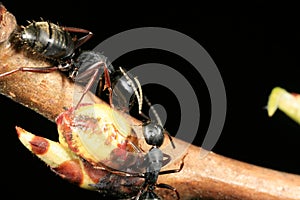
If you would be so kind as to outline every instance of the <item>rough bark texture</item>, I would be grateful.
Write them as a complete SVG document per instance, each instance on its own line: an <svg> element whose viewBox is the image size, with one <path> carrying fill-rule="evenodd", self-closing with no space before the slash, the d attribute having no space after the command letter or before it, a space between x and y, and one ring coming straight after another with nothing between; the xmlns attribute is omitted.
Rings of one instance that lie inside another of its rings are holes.
<svg viewBox="0 0 300 200"><path fill-rule="evenodd" d="M199 147L191 145L179 140L175 139L176 146L176 150L172 151L173 156L182 155L185 150L187 155L184 161L185 163L183 170L179 173L168 175L159 176L159 182L169 184L176 187L183 199L234 199L255 200L259 199L280 200L290 200L300 199L300 176L264 168L238 161L216 154L212 152L208 152L207 156L200 160L200 151L205 151ZM55 117L73 104L75 96L79 97L82 90L79 86L75 85L64 76L58 72L44 73L25 73L19 72L8 76L0 78L0 93L25 106L37 112L52 121L54 121ZM21 67L47 66L49 64L42 60L29 57L23 52L17 52L10 43L8 39L15 28L17 24L13 14L9 13L0 2L0 74ZM159 189L156 191L166 199L173 199L174 195L171 190ZM87 94L83 102L90 102L105 103L92 94ZM180 157L167 168L178 168ZM132 121L131 116L127 119Z"/></svg>

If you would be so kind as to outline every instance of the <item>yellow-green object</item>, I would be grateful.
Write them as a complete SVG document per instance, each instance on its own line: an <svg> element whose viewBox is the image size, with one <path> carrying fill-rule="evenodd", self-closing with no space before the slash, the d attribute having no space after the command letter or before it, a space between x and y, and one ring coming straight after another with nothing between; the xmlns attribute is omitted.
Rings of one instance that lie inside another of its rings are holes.
<svg viewBox="0 0 300 200"><path fill-rule="evenodd" d="M278 109L285 113L288 116L299 124L300 124L300 95L296 93L290 93L284 89L279 87L275 87L271 92L270 96L269 97L268 104L267 106L268 114L270 117L274 115L275 111Z"/></svg>
<svg viewBox="0 0 300 200"><path fill-rule="evenodd" d="M139 188L143 181L140 177L135 177L117 176L114 172L121 168L125 171L135 163L135 159L138 159L141 154L139 147L138 140L131 126L125 118L106 104L89 104L87 105L80 105L77 110L71 108L60 114L56 119L58 130L59 138L58 142L39 136L33 134L19 127L16 127L19 139L25 147L48 165L52 171L64 179L85 189L99 191L105 195L108 193L112 196L128 198L134 196L139 192ZM104 183L99 187L94 186L99 183ZM111 167L119 167L114 169Z"/></svg>

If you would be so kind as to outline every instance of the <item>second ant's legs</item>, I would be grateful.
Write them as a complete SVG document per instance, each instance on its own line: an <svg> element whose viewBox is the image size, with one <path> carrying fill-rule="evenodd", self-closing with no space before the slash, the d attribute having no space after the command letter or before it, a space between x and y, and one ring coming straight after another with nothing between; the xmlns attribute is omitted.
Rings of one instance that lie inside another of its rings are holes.
<svg viewBox="0 0 300 200"><path fill-rule="evenodd" d="M65 30L69 32L80 33L84 33L88 34L80 38L76 41L75 49L79 48L82 45L90 39L93 35L93 33L87 30L79 28L71 27L64 27L64 31Z"/></svg>
<svg viewBox="0 0 300 200"><path fill-rule="evenodd" d="M85 87L83 92L80 98L75 107L75 111L76 110L83 99L85 95L90 89L94 83L96 81L101 67L104 67L104 71L106 68L106 64L103 62L98 62L94 64L89 68L89 69L78 75L74 80L80 82L81 79L84 79L88 77L90 78L89 81ZM90 77L91 73L93 75Z"/></svg>
<svg viewBox="0 0 300 200"><path fill-rule="evenodd" d="M0 78L3 77L7 76L20 71L23 72L32 72L43 73L47 73L58 70L60 68L56 66L50 66L48 67L41 67L37 68L33 67L21 67L4 73L0 74Z"/></svg>
<svg viewBox="0 0 300 200"><path fill-rule="evenodd" d="M111 85L110 76L109 72L106 66L104 69L104 83L105 81L104 85L103 90L108 89L109 93L109 103L111 107L113 107L113 103L112 98L113 93Z"/></svg>

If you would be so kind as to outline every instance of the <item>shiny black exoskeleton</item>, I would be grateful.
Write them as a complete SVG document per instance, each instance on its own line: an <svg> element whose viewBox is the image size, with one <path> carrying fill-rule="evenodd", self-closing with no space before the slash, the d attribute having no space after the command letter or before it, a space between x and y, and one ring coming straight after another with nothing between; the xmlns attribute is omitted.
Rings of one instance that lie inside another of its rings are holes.
<svg viewBox="0 0 300 200"><path fill-rule="evenodd" d="M73 41L73 38L68 31L71 28L64 28L52 23L43 21L41 22L32 22L27 26L22 28L22 30L16 34L16 39L18 39L21 44L25 46L34 53L38 53L43 56L47 58L54 59L61 59L69 57L73 54L79 43L80 47L80 40L76 41Z"/></svg>
<svg viewBox="0 0 300 200"><path fill-rule="evenodd" d="M38 22L33 22L26 26L21 26L12 37L12 42L22 46L26 48L33 53L45 57L45 58L58 61L72 58L76 49L77 49L88 40L93 36L92 32L84 29L72 27L63 27L50 22L42 21ZM79 38L76 36L70 34L73 33L80 33L85 35Z"/></svg>
<svg viewBox="0 0 300 200"><path fill-rule="evenodd" d="M152 146L148 153L145 154L142 162L137 164L137 166L132 166L138 168L139 170L143 168L146 170L140 173L138 172L128 172L115 170L106 166L106 170L112 173L120 176L135 177L143 178L144 182L142 183L138 192L136 196L135 196L130 199L139 200L160 200L161 198L154 192L155 188L163 188L171 190L175 192L177 199L181 199L177 189L167 184L161 183L157 183L157 178L158 180L159 175L167 174L180 172L184 166L183 160L185 156L183 158L179 169L161 171L161 168L170 161L168 156L162 152L159 148L163 144L165 131L161 126L156 123L151 122L144 125L143 128L143 133L145 140L147 144ZM98 183L93 185L95 187L101 190L103 186L103 180ZM165 155L167 158L167 160L164 159ZM132 187L129 184L128 187Z"/></svg>
<svg viewBox="0 0 300 200"><path fill-rule="evenodd" d="M47 73L58 70L65 72L67 72L67 76L74 81L81 83L86 83L87 81L86 87L80 100L78 105L85 94L96 80L100 70L106 68L106 58L102 55L96 52L90 51L84 52L80 52L79 49L84 43L92 37L92 32L84 29L72 27L65 27L59 26L50 22L43 21L39 22L31 22L27 27L22 26L12 35L11 42L18 48L26 49L26 50L34 55L45 58L53 65L42 67L22 67L0 74L0 78L20 71L23 72L30 72ZM85 35L77 39L77 36L73 36L73 34L83 34Z"/></svg>
<svg viewBox="0 0 300 200"><path fill-rule="evenodd" d="M47 59L53 65L42 67L21 67L17 69L0 74L0 77L2 77L15 73L19 71L28 72L33 72L46 73L51 72L56 70L67 71L69 72L69 78L74 79L78 71L78 67L74 65L74 60L77 56L76 50L94 35L90 31L83 29L71 27L62 27L50 22L42 21L40 22L31 22L27 27L22 26L18 28L11 38L12 43L18 48L26 49L26 50L34 55ZM77 36L72 36L71 33L80 33L85 35L77 39Z"/></svg>
<svg viewBox="0 0 300 200"><path fill-rule="evenodd" d="M152 147L146 155L143 163L146 167L146 172L138 175L133 174L133 176L143 177L145 180L139 192L136 197L133 198L136 200L145 200L143 199L155 200L160 199L154 192L156 187L169 189L175 192L178 199L180 199L179 194L175 188L169 185L162 183L157 183L158 176L164 174L176 173L181 171L183 167L183 161L181 164L179 169L160 171L164 164L164 153L158 148L163 144L165 131L160 125L151 122L143 126L143 132L145 140L148 145L152 145ZM170 143L173 143L172 139Z"/></svg>

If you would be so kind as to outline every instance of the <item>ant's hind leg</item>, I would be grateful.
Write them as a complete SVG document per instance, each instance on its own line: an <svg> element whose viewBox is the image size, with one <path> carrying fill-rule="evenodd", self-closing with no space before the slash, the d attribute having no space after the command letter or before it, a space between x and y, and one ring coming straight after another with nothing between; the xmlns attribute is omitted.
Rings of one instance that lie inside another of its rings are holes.
<svg viewBox="0 0 300 200"><path fill-rule="evenodd" d="M49 73L53 71L55 71L59 69L59 67L55 66L50 66L46 67L37 67L39 68L33 67L21 67L4 73L0 74L0 78L3 77L13 74L20 71L21 72L27 72L44 73Z"/></svg>
<svg viewBox="0 0 300 200"><path fill-rule="evenodd" d="M89 40L93 35L93 33L91 31L79 28L71 27L64 27L64 31L65 30L69 32L78 33L82 33L86 34L86 35L78 39L77 40L75 44L75 49L79 48L81 46Z"/></svg>
<svg viewBox="0 0 300 200"><path fill-rule="evenodd" d="M111 84L110 75L107 67L104 67L104 83L105 81L104 85L103 90L106 90L107 89L109 93L109 103L112 108L114 107L113 105L113 101L112 99L113 93Z"/></svg>

